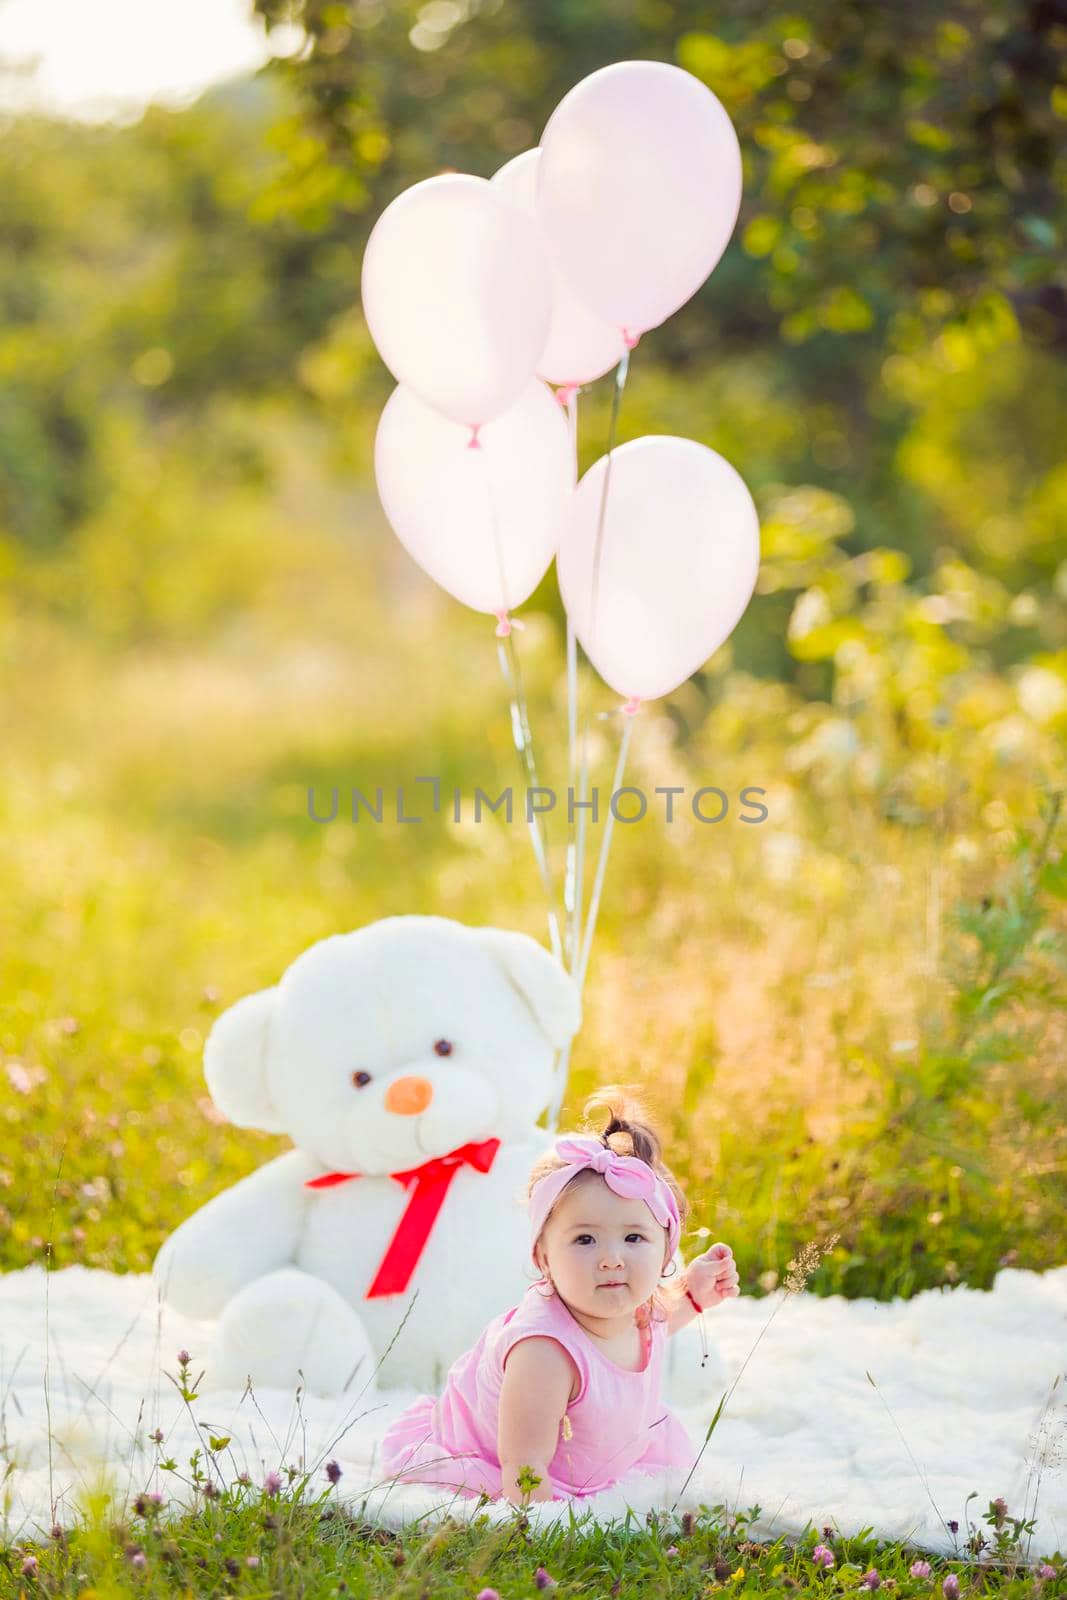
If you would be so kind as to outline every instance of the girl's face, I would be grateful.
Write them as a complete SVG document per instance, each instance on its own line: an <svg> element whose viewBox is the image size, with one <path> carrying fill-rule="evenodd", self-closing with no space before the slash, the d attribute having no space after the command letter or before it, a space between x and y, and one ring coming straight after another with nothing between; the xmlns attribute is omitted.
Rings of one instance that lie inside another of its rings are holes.
<svg viewBox="0 0 1067 1600"><path fill-rule="evenodd" d="M537 1248L537 1260L567 1306L592 1317L612 1319L625 1316L649 1298L666 1266L667 1235L641 1199L628 1199L614 1193L598 1174L568 1183L543 1230Z"/></svg>

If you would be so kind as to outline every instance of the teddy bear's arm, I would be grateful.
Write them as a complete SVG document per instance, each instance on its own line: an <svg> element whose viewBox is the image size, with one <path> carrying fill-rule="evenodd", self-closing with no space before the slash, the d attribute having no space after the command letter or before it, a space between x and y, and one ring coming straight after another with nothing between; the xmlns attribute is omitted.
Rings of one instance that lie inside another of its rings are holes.
<svg viewBox="0 0 1067 1600"><path fill-rule="evenodd" d="M319 1169L304 1153L292 1149L213 1198L178 1227L160 1249L152 1270L163 1300L183 1314L198 1317L217 1317L226 1303L243 1285L294 1261L311 1194L303 1183Z"/></svg>

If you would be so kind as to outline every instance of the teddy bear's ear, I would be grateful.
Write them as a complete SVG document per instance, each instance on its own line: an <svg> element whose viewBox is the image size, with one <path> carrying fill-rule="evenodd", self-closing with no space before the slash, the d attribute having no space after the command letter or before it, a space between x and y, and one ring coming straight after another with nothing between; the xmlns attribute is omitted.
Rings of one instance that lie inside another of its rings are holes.
<svg viewBox="0 0 1067 1600"><path fill-rule="evenodd" d="M559 962L534 939L524 934L492 928L478 929L478 935L489 947L504 970L508 979L523 997L549 1041L558 1049L563 1048L577 1031L581 1018L581 1003L577 987Z"/></svg>
<svg viewBox="0 0 1067 1600"><path fill-rule="evenodd" d="M269 1094L266 1067L270 1023L277 995L275 986L240 999L217 1018L207 1038L204 1053L204 1073L212 1098L221 1111L236 1125L271 1132L285 1132L285 1126Z"/></svg>

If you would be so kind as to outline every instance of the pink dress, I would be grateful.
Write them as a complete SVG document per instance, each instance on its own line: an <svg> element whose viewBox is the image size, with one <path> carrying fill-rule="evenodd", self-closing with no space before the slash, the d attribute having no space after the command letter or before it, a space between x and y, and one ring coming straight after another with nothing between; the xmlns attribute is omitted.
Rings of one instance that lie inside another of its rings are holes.
<svg viewBox="0 0 1067 1600"><path fill-rule="evenodd" d="M554 1293L548 1297L532 1285L518 1305L492 1319L474 1346L452 1363L440 1398L422 1394L390 1424L380 1444L385 1477L437 1484L471 1495L499 1496L503 1485L497 1449L499 1399L506 1355L517 1342L532 1335L547 1335L557 1340L572 1356L581 1380L577 1396L568 1406L548 1472L554 1499L590 1496L610 1487L630 1471L657 1474L665 1468L691 1468L697 1452L680 1421L660 1401L660 1377L667 1333L665 1321L654 1322L645 1342L646 1364L638 1371L625 1370L609 1359Z"/></svg>

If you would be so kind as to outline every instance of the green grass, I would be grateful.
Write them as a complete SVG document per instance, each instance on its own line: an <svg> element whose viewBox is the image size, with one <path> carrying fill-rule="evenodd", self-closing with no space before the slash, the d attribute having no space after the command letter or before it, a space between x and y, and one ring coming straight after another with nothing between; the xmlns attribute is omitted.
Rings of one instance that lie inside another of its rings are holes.
<svg viewBox="0 0 1067 1600"><path fill-rule="evenodd" d="M238 1485L201 1500L196 1510L176 1518L141 1494L126 1508L97 1495L78 1529L55 1529L47 1545L0 1550L0 1593L76 1595L85 1600L140 1595L352 1596L458 1600L491 1591L506 1600L554 1594L630 1600L653 1595L679 1600L715 1594L833 1595L879 1588L905 1596L951 1598L953 1577L960 1595L1049 1596L1063 1592L1067 1570L1060 1557L1037 1568L1025 1560L1028 1526L992 1504L958 1532L956 1557L928 1562L929 1571L911 1574L922 1554L902 1541L878 1542L867 1528L851 1539L809 1526L798 1539L756 1543L746 1533L762 1508L701 1507L700 1513L629 1515L600 1527L573 1505L557 1526L544 1532L531 1527L520 1507L495 1524L477 1513L469 1524L447 1516L430 1527L412 1523L400 1531L368 1525L357 1511L339 1506L328 1483L297 1478L273 1494L258 1485ZM813 1557L820 1546L834 1555L828 1570Z"/></svg>

